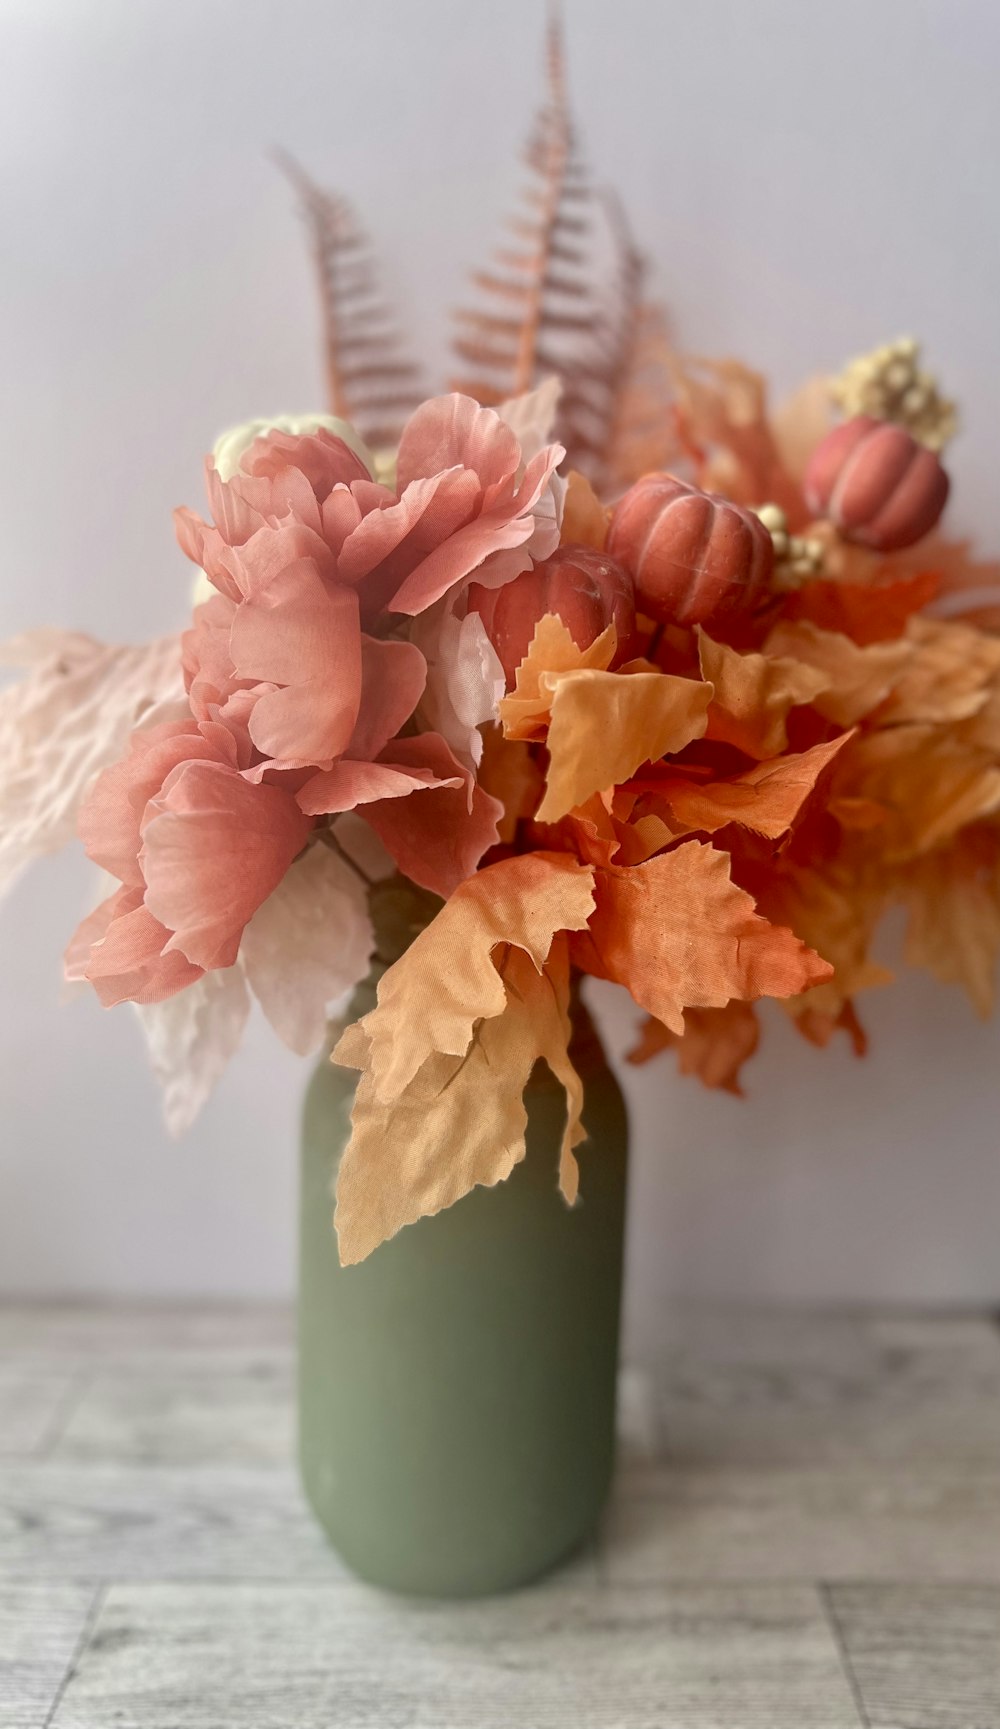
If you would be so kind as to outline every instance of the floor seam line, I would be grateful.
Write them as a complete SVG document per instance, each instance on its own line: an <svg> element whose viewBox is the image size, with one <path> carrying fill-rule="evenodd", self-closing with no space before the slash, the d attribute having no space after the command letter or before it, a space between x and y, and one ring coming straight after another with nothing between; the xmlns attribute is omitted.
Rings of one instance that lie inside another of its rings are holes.
<svg viewBox="0 0 1000 1729"><path fill-rule="evenodd" d="M43 1729L50 1729L69 1686L89 1645L107 1595L108 1581L101 1580L96 1585L79 1635L44 1722Z"/></svg>
<svg viewBox="0 0 1000 1729"><path fill-rule="evenodd" d="M823 1613L833 1638L842 1669L849 1686L861 1729L871 1729L871 1722L837 1614L830 1583L819 1581L816 1587Z"/></svg>

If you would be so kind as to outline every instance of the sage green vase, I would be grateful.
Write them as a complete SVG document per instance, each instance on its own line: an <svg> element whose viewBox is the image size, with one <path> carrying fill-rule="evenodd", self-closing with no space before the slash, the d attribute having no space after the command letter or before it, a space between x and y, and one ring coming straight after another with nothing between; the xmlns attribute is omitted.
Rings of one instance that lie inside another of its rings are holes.
<svg viewBox="0 0 1000 1729"><path fill-rule="evenodd" d="M545 1067L537 1067L528 1088L527 1156L507 1181L493 1189L476 1189L447 1211L407 1228L358 1266L340 1268L330 1219L337 1163L348 1138L354 1075L323 1060L310 1083L304 1111L299 1326L300 1464L306 1494L329 1539L352 1570L372 1583L402 1592L457 1598L502 1591L537 1577L576 1549L593 1530L605 1500L613 1467L616 1369L623 1248L627 1129L623 1098L590 1020L582 1006L575 1011L572 1055L585 1084L585 1120L591 1139L579 1149L581 1200L569 1210L555 1187L565 1098ZM351 1008L352 1019L372 1005L364 986Z"/></svg>

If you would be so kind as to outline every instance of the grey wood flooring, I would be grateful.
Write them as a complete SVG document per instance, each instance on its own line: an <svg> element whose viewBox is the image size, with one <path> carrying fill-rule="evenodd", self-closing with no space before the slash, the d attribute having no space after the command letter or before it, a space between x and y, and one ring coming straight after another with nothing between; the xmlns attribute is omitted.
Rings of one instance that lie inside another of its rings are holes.
<svg viewBox="0 0 1000 1729"><path fill-rule="evenodd" d="M989 1315L951 1313L676 1311L665 1323L659 1359L624 1371L620 1399L621 1463L614 1499L598 1543L541 1586L502 1599L456 1606L392 1600L349 1579L302 1506L292 1462L292 1318L280 1308L0 1306L0 1726L4 1729L860 1729L1000 1729L1000 1330Z"/></svg>

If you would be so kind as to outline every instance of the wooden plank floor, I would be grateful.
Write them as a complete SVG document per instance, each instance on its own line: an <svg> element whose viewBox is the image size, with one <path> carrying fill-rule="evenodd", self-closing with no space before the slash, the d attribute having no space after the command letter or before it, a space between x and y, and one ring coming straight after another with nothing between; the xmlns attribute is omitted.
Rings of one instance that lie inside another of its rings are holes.
<svg viewBox="0 0 1000 1729"><path fill-rule="evenodd" d="M1000 1330L988 1315L692 1311L671 1315L657 1361L625 1370L621 1393L621 1463L616 1493L599 1541L549 1582L503 1599L459 1606L397 1602L346 1576L302 1506L292 1463L292 1326L283 1309L85 1308L0 1306L0 1725L5 1729L613 1729L1000 1729Z"/></svg>

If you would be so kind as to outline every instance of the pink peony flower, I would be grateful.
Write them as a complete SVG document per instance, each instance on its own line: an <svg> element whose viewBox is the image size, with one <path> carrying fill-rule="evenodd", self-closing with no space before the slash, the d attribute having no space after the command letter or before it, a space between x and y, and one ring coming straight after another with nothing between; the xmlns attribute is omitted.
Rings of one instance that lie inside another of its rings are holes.
<svg viewBox="0 0 1000 1729"><path fill-rule="evenodd" d="M80 833L90 857L118 878L123 886L82 922L67 953L67 976L91 980L105 1005L127 1000L148 1003L164 1000L209 970L234 964L243 930L306 843L313 824L283 787L256 783L243 774L241 756L246 748L237 728L193 720L172 722L134 734L128 756L101 774L81 812Z"/></svg>
<svg viewBox="0 0 1000 1729"><path fill-rule="evenodd" d="M478 794L468 768L436 732L400 751L391 743L411 718L425 690L427 664L415 645L369 634L387 613L421 613L476 570L484 580L504 581L529 565L542 540L557 539L556 513L540 504L562 452L558 445L541 446L524 465L518 437L498 414L456 394L426 403L411 418L400 442L395 490L373 482L358 454L326 428L298 435L272 430L243 448L238 466L223 479L210 458L206 467L214 525L178 512L180 544L207 569L220 594L200 608L183 647L192 711L199 720L244 726L252 757L240 770L255 782L284 785L311 817L359 808L390 846L396 834L410 875L414 852L400 812L386 808L411 794L452 794L421 803L413 819L423 831L422 881L455 885L457 864L496 841L493 802Z"/></svg>
<svg viewBox="0 0 1000 1729"><path fill-rule="evenodd" d="M237 604L250 596L246 571L260 556L259 530L293 522L322 539L333 559L323 576L357 591L361 617L367 624L383 610L414 616L490 560L489 579L506 580L529 564L528 541L539 558L554 550L559 527L542 501L563 451L559 444L544 445L524 464L518 437L497 412L459 394L430 399L415 411L403 432L399 448L395 489L375 482L356 451L324 427L300 436L274 429L253 441L241 455L239 467L224 480L210 457L206 460L206 480L213 521L208 525L187 508L175 513L181 548L206 571L215 586ZM249 583L260 587L261 573ZM552 545L538 545L539 534Z"/></svg>
<svg viewBox="0 0 1000 1729"><path fill-rule="evenodd" d="M89 854L122 884L80 927L66 956L69 975L90 979L104 1002L159 1003L210 971L234 965L244 929L304 847L317 817L358 808L408 877L446 896L496 842L500 810L439 732L412 733L412 720L427 683L427 662L417 645L392 638L390 614L420 614L472 574L495 583L517 574L558 530L551 497L542 502L562 451L556 444L540 447L525 464L517 435L497 413L456 394L422 405L403 432L395 488L376 483L359 451L325 425L303 433L275 428L251 440L233 434L205 464L211 523L184 509L176 514L181 547L205 570L218 593L198 608L182 649L190 716L134 735L127 757L101 774L81 814L80 831Z"/></svg>

